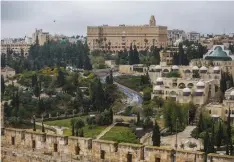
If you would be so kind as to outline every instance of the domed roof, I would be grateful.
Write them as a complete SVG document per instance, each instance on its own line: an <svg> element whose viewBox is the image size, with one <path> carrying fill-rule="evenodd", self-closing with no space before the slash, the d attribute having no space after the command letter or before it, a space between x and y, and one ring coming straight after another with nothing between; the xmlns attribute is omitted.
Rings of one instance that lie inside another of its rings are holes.
<svg viewBox="0 0 234 162"><path fill-rule="evenodd" d="M183 91L184 92L190 92L192 91L188 88L184 88Z"/></svg>
<svg viewBox="0 0 234 162"><path fill-rule="evenodd" d="M196 85L197 86L205 86L205 83L203 81L199 81Z"/></svg>
<svg viewBox="0 0 234 162"><path fill-rule="evenodd" d="M228 56L226 52L222 50L222 47L218 46L216 46L213 52L212 52L207 56L204 58L207 60L226 60L224 61L232 60L232 58Z"/></svg>
<svg viewBox="0 0 234 162"><path fill-rule="evenodd" d="M160 86L156 85L153 90L156 91L160 91L162 88Z"/></svg>
<svg viewBox="0 0 234 162"><path fill-rule="evenodd" d="M217 66L216 66L212 69L215 71L217 71L221 69Z"/></svg>
<svg viewBox="0 0 234 162"><path fill-rule="evenodd" d="M160 65L156 65L155 68L156 69L161 69L161 66Z"/></svg>
<svg viewBox="0 0 234 162"><path fill-rule="evenodd" d="M163 82L163 79L160 77L159 76L156 80L156 82Z"/></svg>
<svg viewBox="0 0 234 162"><path fill-rule="evenodd" d="M204 70L204 71L208 69L204 66L203 65L200 69L200 70Z"/></svg>
<svg viewBox="0 0 234 162"><path fill-rule="evenodd" d="M234 96L234 90L232 91L231 91L230 95L233 96Z"/></svg>
<svg viewBox="0 0 234 162"><path fill-rule="evenodd" d="M199 68L197 66L193 66L192 70L199 70Z"/></svg>
<svg viewBox="0 0 234 162"><path fill-rule="evenodd" d="M173 64L172 69L176 70L174 69L178 69L180 68L176 65L174 65Z"/></svg>

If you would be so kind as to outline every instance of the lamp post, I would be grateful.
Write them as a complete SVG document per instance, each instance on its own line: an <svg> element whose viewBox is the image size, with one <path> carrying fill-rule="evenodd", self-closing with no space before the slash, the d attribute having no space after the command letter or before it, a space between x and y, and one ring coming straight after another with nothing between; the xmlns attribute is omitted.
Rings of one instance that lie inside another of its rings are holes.
<svg viewBox="0 0 234 162"><path fill-rule="evenodd" d="M93 114L91 114L90 117L92 120L92 128L91 126L92 130L91 133L92 131L92 140L93 138L93 118L96 116Z"/></svg>

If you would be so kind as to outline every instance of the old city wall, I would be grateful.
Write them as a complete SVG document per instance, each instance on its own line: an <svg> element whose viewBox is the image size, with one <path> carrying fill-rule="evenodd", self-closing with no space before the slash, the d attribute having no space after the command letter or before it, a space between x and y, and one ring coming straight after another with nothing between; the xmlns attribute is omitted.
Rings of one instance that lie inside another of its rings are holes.
<svg viewBox="0 0 234 162"><path fill-rule="evenodd" d="M93 140L89 138L77 137L69 137L65 136L48 134L18 129L8 128L3 128L2 133L2 162L26 162L30 161L34 162L51 161L61 162L64 161L77 161L114 162L128 162L128 160L132 159L132 162L152 162L156 161L165 162L172 162L176 158L176 162L203 162L205 157L204 153L200 152L179 150L176 151L172 149L163 147L146 146L138 144L119 143L111 141L99 140ZM234 157L229 156L225 156L214 154L209 154L207 158L213 161L211 162L230 162L234 161Z"/></svg>

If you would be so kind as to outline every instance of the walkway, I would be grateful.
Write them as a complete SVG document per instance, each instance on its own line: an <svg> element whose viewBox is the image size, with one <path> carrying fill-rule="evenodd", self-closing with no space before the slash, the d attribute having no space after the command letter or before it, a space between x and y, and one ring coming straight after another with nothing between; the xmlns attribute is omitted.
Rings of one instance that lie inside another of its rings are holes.
<svg viewBox="0 0 234 162"><path fill-rule="evenodd" d="M96 138L97 139L99 139L103 136L109 131L111 130L109 129L111 129L117 124L115 123L112 124L103 130Z"/></svg>
<svg viewBox="0 0 234 162"><path fill-rule="evenodd" d="M198 150L203 147L201 139L196 139L191 137L191 135L190 135L193 129L197 127L195 126L187 126L184 131L177 134L177 140L178 148L181 149L183 149L179 146L182 144L184 144L184 149L187 150ZM176 139L176 135L168 135L170 136L162 137L161 135L161 146L166 146L171 148L175 148ZM142 141L144 145L152 145L152 133L150 137L149 135L147 140L145 137ZM189 147L189 143L191 142L192 143L196 143L197 147L193 148L195 149Z"/></svg>

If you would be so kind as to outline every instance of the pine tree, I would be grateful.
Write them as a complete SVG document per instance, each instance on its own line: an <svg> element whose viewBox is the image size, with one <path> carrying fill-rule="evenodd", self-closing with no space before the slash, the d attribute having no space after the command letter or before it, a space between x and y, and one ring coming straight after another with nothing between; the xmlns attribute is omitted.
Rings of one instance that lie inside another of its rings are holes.
<svg viewBox="0 0 234 162"><path fill-rule="evenodd" d="M153 130L152 138L153 146L160 146L160 129L156 121L155 120L155 124Z"/></svg>
<svg viewBox="0 0 234 162"><path fill-rule="evenodd" d="M5 83L3 75L1 75L1 96L3 96L5 91Z"/></svg>

